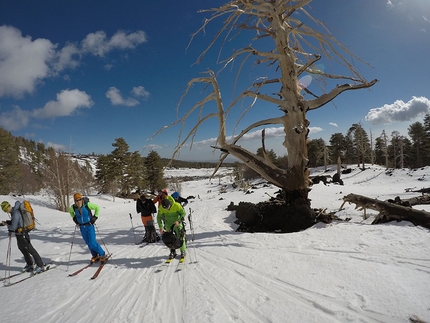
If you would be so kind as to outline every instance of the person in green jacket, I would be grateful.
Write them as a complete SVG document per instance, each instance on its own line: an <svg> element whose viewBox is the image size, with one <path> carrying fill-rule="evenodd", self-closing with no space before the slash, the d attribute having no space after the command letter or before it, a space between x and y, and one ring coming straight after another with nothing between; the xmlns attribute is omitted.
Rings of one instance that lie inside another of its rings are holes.
<svg viewBox="0 0 430 323"><path fill-rule="evenodd" d="M171 236L172 232L180 242L180 247L178 247L178 244L170 244L163 238L164 243L170 248L170 252L169 259L173 259L176 255L176 249L179 248L181 252L181 259L184 259L186 254L186 240L185 231L183 227L183 223L186 213L181 204L175 201L173 197L167 196L162 202L158 209L157 218L157 222L160 229L160 235Z"/></svg>

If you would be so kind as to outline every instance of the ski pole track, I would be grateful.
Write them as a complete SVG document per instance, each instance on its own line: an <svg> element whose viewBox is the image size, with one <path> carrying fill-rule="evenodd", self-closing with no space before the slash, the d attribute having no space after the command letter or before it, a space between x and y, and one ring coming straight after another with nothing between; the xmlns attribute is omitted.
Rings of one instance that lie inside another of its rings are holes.
<svg viewBox="0 0 430 323"><path fill-rule="evenodd" d="M72 288L76 284L88 284L89 287L84 294L73 294L65 298L67 301L59 307L52 311L47 313L43 320L45 322L86 322L91 321L96 323L100 322L134 322L146 320L151 312L151 293L145 293L142 287L149 283L150 291L153 284L152 265L145 266L145 262L158 256L161 258L165 250L165 246L151 246L151 248L139 248L133 245L131 248L123 248L119 251L114 251L116 256L115 260L119 263L117 270L109 270L114 266L113 262L107 263L99 279L94 281L89 281L90 274L82 273L75 277L68 277L65 281L67 286L63 288ZM83 317L77 318L72 314L78 310L80 306L88 306L87 304L97 304L96 299L100 297L104 298L109 295L108 299L113 299L112 303L108 302L100 309L92 308L91 310L100 311L100 315L98 315L96 320L92 319L94 314L89 311L88 317ZM133 284L121 284L122 277L126 281L130 281L130 275L135 275ZM132 262L127 265L123 264L133 258L139 259L139 265L136 265ZM97 293L93 292L97 289Z"/></svg>
<svg viewBox="0 0 430 323"><path fill-rule="evenodd" d="M184 315L184 300L186 296L183 292L181 282L175 272L174 259L163 271L153 276L154 283L153 296L151 302L154 313L158 313L159 315L153 315L153 322L167 323L176 322L174 323L186 322L183 317Z"/></svg>
<svg viewBox="0 0 430 323"><path fill-rule="evenodd" d="M219 270L227 270L231 275L235 275L240 277L244 280L244 284L252 284L257 288L257 292L263 292L273 301L272 293L278 295L280 299L287 297L309 309L311 313L315 308L319 309L322 316L315 321L320 323L323 316L328 320L325 322L331 322L335 319L339 322L344 322L354 317L360 317L365 322L382 322L390 323L395 322L393 319L378 313L361 308L356 308L357 305L340 301L334 298L317 292L304 289L282 280L278 278L268 277L266 273L262 272L255 268L252 268L234 260L225 258L219 258L215 256L217 260L210 263L219 268ZM204 259L213 259L214 255L207 256L201 255ZM204 251L201 253L211 254L210 252ZM240 267L241 272L235 268ZM253 275L254 279L250 279ZM246 274L242 273L244 270ZM273 288L266 287L273 286Z"/></svg>
<svg viewBox="0 0 430 323"><path fill-rule="evenodd" d="M293 302L288 302L288 304L283 304L276 300L279 299L284 299L285 295L276 298L282 294L275 289L280 287L278 286L272 287L275 284L271 283L272 288L267 288L268 284L259 284L254 282L250 277L243 274L234 268L239 265L241 268L248 268L251 272L254 269L234 261L228 261L224 258L219 263L217 257L214 261L213 256L208 257L201 254L203 259L212 259L212 271L219 272L229 271L222 275L229 277L234 281L236 286L241 286L244 290L243 292L235 291L238 295L236 295L238 300L243 293L255 295L255 300L246 306L252 308L253 305L259 304L262 312L259 315L269 322L273 321L265 318L270 316L271 313L265 311L275 310L282 311L284 315L288 313L290 322L294 322L294 314L297 310L296 304L298 303L308 309L307 312L311 313L314 311L315 307L309 302L298 299L287 294L288 298L291 298ZM315 317L309 317L308 322L327 322L333 323L333 317L328 315L325 311L322 315L315 320ZM243 321L244 322L260 322L262 319L248 319ZM258 276L257 280L264 280L264 273L261 273L261 276ZM264 304L270 304L266 310ZM220 285L225 283L220 281L217 283ZM237 308L233 308L232 311L237 312ZM207 254L211 252L203 252ZM221 295L225 297L222 293ZM235 296L230 296L234 298Z"/></svg>
<svg viewBox="0 0 430 323"><path fill-rule="evenodd" d="M198 279L204 284L206 293L210 294L212 300L218 304L218 306L213 306L214 311L218 312L214 322L221 322L229 321L249 323L251 322L266 323L270 323L272 321L263 316L251 306L232 293L231 286L229 288L225 286L223 282L218 281L209 274L209 275L200 268L197 268ZM220 308L222 308L226 317L221 319L218 317ZM206 322L208 319L207 317L201 320ZM210 261L207 257L206 260Z"/></svg>

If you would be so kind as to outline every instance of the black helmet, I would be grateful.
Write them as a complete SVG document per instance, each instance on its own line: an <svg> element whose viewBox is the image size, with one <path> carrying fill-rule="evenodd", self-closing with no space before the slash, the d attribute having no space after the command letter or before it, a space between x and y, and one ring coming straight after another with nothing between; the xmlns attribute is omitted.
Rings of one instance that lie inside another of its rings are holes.
<svg viewBox="0 0 430 323"><path fill-rule="evenodd" d="M162 207L166 209L170 209L170 208L172 204L170 200L166 198L164 200L163 198L161 205L162 203Z"/></svg>

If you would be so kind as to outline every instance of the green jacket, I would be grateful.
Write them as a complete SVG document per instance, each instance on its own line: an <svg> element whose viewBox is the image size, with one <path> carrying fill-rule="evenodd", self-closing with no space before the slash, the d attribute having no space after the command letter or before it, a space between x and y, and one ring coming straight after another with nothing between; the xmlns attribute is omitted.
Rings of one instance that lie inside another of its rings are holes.
<svg viewBox="0 0 430 323"><path fill-rule="evenodd" d="M169 210L165 209L161 205L158 207L157 220L158 225L160 229L164 227L164 230L169 231L174 223L177 221L179 222L179 228L182 228L182 223L186 215L186 213L180 203L177 202L170 196L165 197L170 200L172 204L171 208Z"/></svg>
<svg viewBox="0 0 430 323"><path fill-rule="evenodd" d="M69 208L69 213L72 217L75 223L80 224L94 223L96 219L97 220L100 209L101 208L97 205L93 203L89 202L86 202L82 207L80 211L77 206L74 204ZM91 211L95 211L93 215Z"/></svg>

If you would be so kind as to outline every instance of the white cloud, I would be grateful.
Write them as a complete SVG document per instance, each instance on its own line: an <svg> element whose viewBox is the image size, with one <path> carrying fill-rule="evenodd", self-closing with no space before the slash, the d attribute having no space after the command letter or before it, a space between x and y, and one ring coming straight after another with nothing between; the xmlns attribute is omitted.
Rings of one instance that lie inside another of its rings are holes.
<svg viewBox="0 0 430 323"><path fill-rule="evenodd" d="M5 96L14 96L19 98L26 93L32 93L39 82L50 74L49 62L55 57L55 45L48 40L44 39L37 39L33 41L29 36L23 37L19 30L10 26L0 26L0 97Z"/></svg>
<svg viewBox="0 0 430 323"><path fill-rule="evenodd" d="M141 104L137 100L133 98L129 98L125 99L121 96L120 90L115 87L110 87L108 91L106 93L106 97L111 101L112 105L134 106Z"/></svg>
<svg viewBox="0 0 430 323"><path fill-rule="evenodd" d="M309 134L314 134L322 131L324 130L320 127L309 127Z"/></svg>
<svg viewBox="0 0 430 323"><path fill-rule="evenodd" d="M374 125L381 124L387 124L398 121L409 121L430 112L430 100L424 97L417 97L413 96L411 100L405 103L401 100L397 100L392 104L387 104L379 108L371 109L365 117L366 121L370 122Z"/></svg>
<svg viewBox="0 0 430 323"><path fill-rule="evenodd" d="M118 31L109 40L103 31L88 34L80 45L71 43L67 43L63 48L59 49L57 45L46 39L39 38L34 40L29 36L23 36L20 30L13 26L0 26L0 97L7 96L13 96L19 98L26 94L34 92L37 85L42 83L45 78L56 76L61 72L69 68L75 69L80 65L80 61L85 54L90 54L101 57L106 55L113 50L120 50L133 49L138 45L147 41L146 34L142 31L127 34L123 31Z"/></svg>
<svg viewBox="0 0 430 323"><path fill-rule="evenodd" d="M75 89L73 90L64 90L57 94L57 99L49 102L45 104L43 108L34 110L32 113L33 116L37 118L51 118L62 117L71 115L80 108L90 108L94 103L89 95L82 91Z"/></svg>
<svg viewBox="0 0 430 323"><path fill-rule="evenodd" d="M336 127L338 127L338 124L334 123L335 122L330 122L329 125Z"/></svg>

